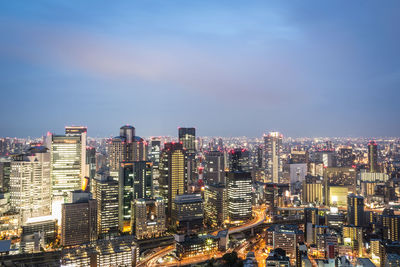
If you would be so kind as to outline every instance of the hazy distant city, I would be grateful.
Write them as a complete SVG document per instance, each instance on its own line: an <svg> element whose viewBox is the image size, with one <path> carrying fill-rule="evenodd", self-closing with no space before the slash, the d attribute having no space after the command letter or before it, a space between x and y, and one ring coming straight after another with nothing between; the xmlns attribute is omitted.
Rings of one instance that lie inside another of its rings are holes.
<svg viewBox="0 0 400 267"><path fill-rule="evenodd" d="M399 267L400 261L400 2L393 0L382 1L356 0L343 2L313 0L291 1L189 1L171 0L121 1L92 1L19 0L0 2L0 267L129 267L170 267L174 266L213 267Z"/></svg>

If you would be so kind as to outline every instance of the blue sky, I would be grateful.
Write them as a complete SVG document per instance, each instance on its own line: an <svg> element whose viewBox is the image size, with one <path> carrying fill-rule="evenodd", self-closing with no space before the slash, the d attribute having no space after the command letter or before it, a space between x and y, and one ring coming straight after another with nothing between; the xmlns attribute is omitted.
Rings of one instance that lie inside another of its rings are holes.
<svg viewBox="0 0 400 267"><path fill-rule="evenodd" d="M400 59L400 1L174 1L5 1L0 4L0 77L1 99L0 136L40 136L48 131L60 133L66 124L87 125L91 136L116 135L121 124L134 124L140 136L177 135L177 126L196 126L199 135L258 136L269 130L279 130L287 136L399 136Z"/></svg>

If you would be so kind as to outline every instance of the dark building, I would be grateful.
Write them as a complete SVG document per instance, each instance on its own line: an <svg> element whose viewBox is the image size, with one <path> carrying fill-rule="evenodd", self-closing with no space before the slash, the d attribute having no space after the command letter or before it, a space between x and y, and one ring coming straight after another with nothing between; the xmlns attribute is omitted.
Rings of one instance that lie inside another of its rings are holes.
<svg viewBox="0 0 400 267"><path fill-rule="evenodd" d="M137 161L135 162L127 162L121 163L120 171L119 176L119 191L120 227L126 226L130 226L131 212L131 204L134 199L145 198L152 198L152 163L148 161Z"/></svg>
<svg viewBox="0 0 400 267"><path fill-rule="evenodd" d="M245 149L238 148L230 151L229 156L229 164L230 162L229 170L232 172L249 172L251 171L250 162L250 155L249 151Z"/></svg>
<svg viewBox="0 0 400 267"><path fill-rule="evenodd" d="M313 228L314 226L319 224L319 221L318 208L313 208L309 207L311 208L304 208L304 234L305 239L308 243L312 242L313 234Z"/></svg>
<svg viewBox="0 0 400 267"><path fill-rule="evenodd" d="M209 226L215 227L223 225L225 221L228 217L227 206L227 192L226 188L224 184L215 184L211 185L206 185L204 193L204 201L205 221Z"/></svg>
<svg viewBox="0 0 400 267"><path fill-rule="evenodd" d="M61 240L61 246L70 246L88 243L97 239L97 201L89 198L90 194L79 190L72 192L72 203L68 203L62 204Z"/></svg>
<svg viewBox="0 0 400 267"><path fill-rule="evenodd" d="M87 147L86 150L86 162L88 169L88 174L90 179L92 179L95 177L96 173L96 149L93 147Z"/></svg>
<svg viewBox="0 0 400 267"><path fill-rule="evenodd" d="M10 181L11 163L10 161L0 161L0 192L1 192L5 193L9 191Z"/></svg>
<svg viewBox="0 0 400 267"><path fill-rule="evenodd" d="M209 151L204 154L205 156L205 164L204 175L206 184L212 184L225 183L225 172L224 153L220 151Z"/></svg>
<svg viewBox="0 0 400 267"><path fill-rule="evenodd" d="M195 128L188 128L180 127L179 129L178 127L179 142L182 143L184 149L186 149L188 154L195 154L196 150L196 133Z"/></svg>
<svg viewBox="0 0 400 267"><path fill-rule="evenodd" d="M368 159L369 171L373 173L376 172L378 172L378 152L377 143L374 141L370 141L368 144Z"/></svg>
<svg viewBox="0 0 400 267"><path fill-rule="evenodd" d="M354 194L350 194L348 197L348 206L347 210L348 222L349 225L359 226L363 226L364 220L364 199L362 196L358 196Z"/></svg>
<svg viewBox="0 0 400 267"><path fill-rule="evenodd" d="M350 167L353 165L354 165L355 156L353 153L352 147L350 146L341 146L343 147L339 147L337 155L337 166L340 167Z"/></svg>
<svg viewBox="0 0 400 267"><path fill-rule="evenodd" d="M186 194L182 195L177 195L174 200L175 208L172 215L172 218L175 224L178 233L188 233L199 230L203 227L203 216L204 218L203 202L202 198L200 194Z"/></svg>
<svg viewBox="0 0 400 267"><path fill-rule="evenodd" d="M177 195L181 195L187 193L187 183L186 160L186 153L181 143L173 143L166 143L163 150L161 154L160 163L160 169L159 188L160 194L166 202L167 210L167 218L171 219L173 209L175 208L174 200Z"/></svg>

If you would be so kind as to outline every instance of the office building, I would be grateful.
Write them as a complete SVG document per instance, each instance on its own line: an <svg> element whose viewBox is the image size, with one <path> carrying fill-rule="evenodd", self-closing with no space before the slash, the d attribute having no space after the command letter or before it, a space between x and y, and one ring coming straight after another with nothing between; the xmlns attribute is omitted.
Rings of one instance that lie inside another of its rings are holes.
<svg viewBox="0 0 400 267"><path fill-rule="evenodd" d="M43 233L44 240L46 244L47 244L56 240L57 232L57 220L55 219L51 216L41 216L43 217L39 217L29 218L22 226L22 235L28 236L37 233Z"/></svg>
<svg viewBox="0 0 400 267"><path fill-rule="evenodd" d="M189 128L179 127L178 130L179 142L182 143L184 149L186 149L188 155L195 154L196 152L196 132L195 128Z"/></svg>
<svg viewBox="0 0 400 267"><path fill-rule="evenodd" d="M50 160L50 154L47 148L41 146L36 147L31 147L27 153L15 156L13 161L11 162L10 185L10 206L12 211L18 212L19 216L19 223L23 224L28 218L50 215L51 213Z"/></svg>
<svg viewBox="0 0 400 267"><path fill-rule="evenodd" d="M228 215L230 222L241 221L246 220L252 218L252 178L250 173L246 172L226 172L227 188Z"/></svg>
<svg viewBox="0 0 400 267"><path fill-rule="evenodd" d="M347 212L348 220L348 224L350 225L359 226L363 226L364 224L364 199L362 196L358 196L354 194L350 194L348 197L347 206L348 204Z"/></svg>
<svg viewBox="0 0 400 267"><path fill-rule="evenodd" d="M152 162L152 166L153 186L154 194L155 196L159 196L159 182L160 172L159 168L161 152L161 141L155 138L152 138L150 143L149 156L149 161Z"/></svg>
<svg viewBox="0 0 400 267"><path fill-rule="evenodd" d="M213 184L211 185L206 185L204 193L204 200L205 222L206 224L212 227L217 227L223 225L228 218L227 205L227 192L225 184Z"/></svg>
<svg viewBox="0 0 400 267"><path fill-rule="evenodd" d="M177 195L174 200L175 208L173 211L172 218L175 226L178 233L189 233L195 231L197 231L203 227L204 210L203 206L203 202L202 198L200 194L184 194L182 195Z"/></svg>
<svg viewBox="0 0 400 267"><path fill-rule="evenodd" d="M267 135L264 135L264 146L265 150L266 168L265 174L266 176L266 182L279 183L281 178L283 169L281 156L282 148L282 143L283 135L278 132L271 132Z"/></svg>
<svg viewBox="0 0 400 267"><path fill-rule="evenodd" d="M303 163L308 164L309 160L309 156L308 151L302 150L293 150L292 148L290 155L290 164L301 164Z"/></svg>
<svg viewBox="0 0 400 267"><path fill-rule="evenodd" d="M2 158L0 158L0 193L4 193L9 192L10 181L11 163L9 160L6 160Z"/></svg>
<svg viewBox="0 0 400 267"><path fill-rule="evenodd" d="M370 141L368 144L368 159L369 171L373 173L378 172L379 172L378 167L378 147L376 142L374 141Z"/></svg>
<svg viewBox="0 0 400 267"><path fill-rule="evenodd" d="M132 232L136 237L138 239L145 239L156 238L161 236L165 233L166 229L166 222L165 207L164 200L158 197L154 199L135 199L132 204L133 205L132 220Z"/></svg>
<svg viewBox="0 0 400 267"><path fill-rule="evenodd" d="M65 202L69 192L80 189L86 172L86 127L66 127L66 135L51 135L51 177L52 183L53 209L59 209L58 205ZM59 211L54 210L57 214Z"/></svg>
<svg viewBox="0 0 400 267"><path fill-rule="evenodd" d="M354 165L355 155L353 154L353 150L351 146L342 146L338 148L337 157L337 166L340 167L351 167Z"/></svg>
<svg viewBox="0 0 400 267"><path fill-rule="evenodd" d="M104 235L108 233L117 233L119 224L119 183L110 176L99 174L92 180L91 190L93 199L97 200L97 229L98 235Z"/></svg>
<svg viewBox="0 0 400 267"><path fill-rule="evenodd" d="M323 182L322 177L318 177L309 175L305 177L305 181L303 183L302 199L303 203L308 203L321 204L324 202L323 193Z"/></svg>
<svg viewBox="0 0 400 267"><path fill-rule="evenodd" d="M218 248L218 239L215 237L210 235L200 236L194 235L196 236L188 236L181 242L176 242L176 254L179 259L186 257L192 257L200 254L204 254L209 255L217 252Z"/></svg>
<svg viewBox="0 0 400 267"><path fill-rule="evenodd" d="M95 147L87 147L86 152L86 172L85 176L91 178L89 179L93 179L95 177L97 169L96 160L96 151Z"/></svg>
<svg viewBox="0 0 400 267"><path fill-rule="evenodd" d="M204 153L205 161L204 177L205 179L206 184L212 184L225 183L225 170L224 153L220 151L210 151Z"/></svg>
<svg viewBox="0 0 400 267"><path fill-rule="evenodd" d="M238 149L233 149L229 151L229 170L232 172L249 172L251 171L250 158L250 152L246 149L236 148Z"/></svg>
<svg viewBox="0 0 400 267"><path fill-rule="evenodd" d="M181 143L175 143L167 143L165 144L161 154L160 169L160 173L159 186L160 194L166 202L167 208L167 218L170 219L175 206L174 200L177 195L181 195L187 193L187 176L185 170L186 163L185 162L185 151Z"/></svg>
<svg viewBox="0 0 400 267"><path fill-rule="evenodd" d="M97 201L93 199L90 199L90 193L79 190L71 192L72 203L66 203L62 204L61 238L61 246L73 246L91 242L97 239Z"/></svg>
<svg viewBox="0 0 400 267"><path fill-rule="evenodd" d="M134 162L122 162L119 175L119 209L120 227L124 232L129 231L131 216L131 207L133 199L146 198L151 198L153 194L152 175L152 163L148 161L138 161Z"/></svg>
<svg viewBox="0 0 400 267"><path fill-rule="evenodd" d="M135 127L129 125L125 125L120 128L120 136L115 137L110 140L108 144L109 163L110 169L110 175L114 177L118 176L119 169L120 167L120 163L124 162L147 161L147 151L148 145L146 141L140 137L135 135Z"/></svg>

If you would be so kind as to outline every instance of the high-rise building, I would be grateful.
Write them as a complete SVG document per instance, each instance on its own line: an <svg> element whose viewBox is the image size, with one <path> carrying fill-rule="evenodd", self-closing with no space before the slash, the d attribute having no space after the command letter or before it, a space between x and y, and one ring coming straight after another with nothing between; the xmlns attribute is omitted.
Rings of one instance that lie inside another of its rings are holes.
<svg viewBox="0 0 400 267"><path fill-rule="evenodd" d="M225 184L213 184L211 185L206 185L204 193L204 201L205 221L209 226L215 227L220 226L224 224L228 217L227 206L227 192Z"/></svg>
<svg viewBox="0 0 400 267"><path fill-rule="evenodd" d="M378 154L377 143L374 141L370 141L368 144L368 159L369 171L373 173L378 172Z"/></svg>
<svg viewBox="0 0 400 267"><path fill-rule="evenodd" d="M207 184L212 184L225 183L225 170L224 157L224 153L220 151L210 151L205 153L205 165L204 174L205 180Z"/></svg>
<svg viewBox="0 0 400 267"><path fill-rule="evenodd" d="M4 193L9 192L10 180L11 162L8 160L4 160L2 157L0 160L0 193Z"/></svg>
<svg viewBox="0 0 400 267"><path fill-rule="evenodd" d="M319 221L318 208L314 208L308 207L310 208L304 208L304 225L305 233L304 231L305 238L308 243L311 243L313 240L313 228L315 225L319 225Z"/></svg>
<svg viewBox="0 0 400 267"><path fill-rule="evenodd" d="M93 179L95 177L96 173L96 151L95 147L87 147L86 152L86 172L85 176L91 178L89 179Z"/></svg>
<svg viewBox="0 0 400 267"><path fill-rule="evenodd" d="M146 239L158 237L164 234L166 230L166 224L165 207L164 202L162 198L158 197L154 199L137 199L132 203L133 207L132 218L132 232L136 237L138 239Z"/></svg>
<svg viewBox="0 0 400 267"><path fill-rule="evenodd" d="M279 249L272 250L268 256L266 260L266 267L289 267L291 266L290 262L290 258L286 256L286 254L285 250L278 248Z"/></svg>
<svg viewBox="0 0 400 267"><path fill-rule="evenodd" d="M302 199L303 203L311 203L320 204L324 202L323 195L324 197L323 190L323 182L322 177L310 176L311 175L307 176L306 176L304 181L303 184Z"/></svg>
<svg viewBox="0 0 400 267"><path fill-rule="evenodd" d="M293 164L297 164L306 163L306 165L309 161L309 156L308 151L302 150L293 150L292 148L290 156L290 163Z"/></svg>
<svg viewBox="0 0 400 267"><path fill-rule="evenodd" d="M362 227L358 226L349 225L345 225L344 227L343 225L343 240L345 245L348 245L352 247L355 254L359 257L361 257L363 253L363 238Z"/></svg>
<svg viewBox="0 0 400 267"><path fill-rule="evenodd" d="M177 195L174 200L175 208L172 214L172 218L175 226L178 233L190 233L198 230L202 228L204 215L203 202L202 198L200 194L184 194L182 195Z"/></svg>
<svg viewBox="0 0 400 267"><path fill-rule="evenodd" d="M149 152L149 159L152 163L153 186L155 196L159 196L159 184L160 170L159 170L161 151L161 141L157 139L153 138L151 140Z"/></svg>
<svg viewBox="0 0 400 267"><path fill-rule="evenodd" d="M52 190L53 200L64 202L69 192L80 189L84 177L86 173L86 127L66 127L66 135L51 135L51 168Z"/></svg>
<svg viewBox="0 0 400 267"><path fill-rule="evenodd" d="M10 184L10 199L11 209L19 213L19 217L20 223L24 223L29 218L50 215L51 211L51 198L50 175L50 154L47 148L41 146L30 148L27 153L16 156L11 163Z"/></svg>
<svg viewBox="0 0 400 267"><path fill-rule="evenodd" d="M196 132L195 128L188 128L180 127L178 128L179 142L181 142L183 146L183 148L187 150L188 155L193 154L195 154L196 150Z"/></svg>
<svg viewBox="0 0 400 267"><path fill-rule="evenodd" d="M266 168L265 175L266 173L266 181L268 182L279 183L281 178L283 169L281 156L282 148L282 143L283 135L278 132L271 132L267 135L264 135L264 146L265 150Z"/></svg>
<svg viewBox="0 0 400 267"><path fill-rule="evenodd" d="M279 248L284 250L287 254L289 258L294 259L296 258L296 254L297 244L304 241L304 237L303 232L298 229L298 226L294 225L282 225L276 224L267 229L266 240L267 245L271 246L275 249Z"/></svg>
<svg viewBox="0 0 400 267"><path fill-rule="evenodd" d="M232 172L249 172L251 171L250 158L250 154L248 150L246 149L236 148L238 149L233 149L229 151L229 170Z"/></svg>
<svg viewBox="0 0 400 267"><path fill-rule="evenodd" d="M385 240L390 240L393 242L399 242L400 240L400 215L394 215L394 211L388 210L391 212L384 212L382 216L383 232L383 236Z"/></svg>
<svg viewBox="0 0 400 267"><path fill-rule="evenodd" d="M226 176L227 184L227 189L228 215L231 222L237 221L241 221L249 219L252 217L252 178L250 173L246 172L227 172L227 178Z"/></svg>
<svg viewBox="0 0 400 267"><path fill-rule="evenodd" d="M61 246L70 246L88 243L97 239L97 201L90 198L90 193L79 190L71 192L72 203L66 203L62 204L61 238Z"/></svg>
<svg viewBox="0 0 400 267"><path fill-rule="evenodd" d="M135 128L129 125L125 125L120 128L120 136L115 137L110 140L108 144L109 163L110 169L110 175L114 177L118 176L119 169L122 162L145 161L147 160L147 142L140 137L135 135Z"/></svg>
<svg viewBox="0 0 400 267"><path fill-rule="evenodd" d="M337 163L338 167L350 167L355 164L354 163L355 157L353 153L353 150L351 146L342 146L338 148L337 159Z"/></svg>
<svg viewBox="0 0 400 267"><path fill-rule="evenodd" d="M350 194L348 197L348 202L347 200L348 205L347 212L348 220L348 224L350 225L359 226L363 226L364 222L364 199L362 196L358 196L354 194Z"/></svg>
<svg viewBox="0 0 400 267"><path fill-rule="evenodd" d="M160 167L160 173L159 186L160 194L167 203L167 216L169 220L175 207L174 199L177 195L181 195L187 193L187 178L185 170L185 151L181 143L167 143L165 144L161 154Z"/></svg>
<svg viewBox="0 0 400 267"><path fill-rule="evenodd" d="M121 164L119 175L119 212L120 226L123 231L129 231L131 216L131 207L133 199L146 198L151 198L153 194L152 191L153 188L152 183L152 163L148 161L137 161L135 162L125 162Z"/></svg>
<svg viewBox="0 0 400 267"><path fill-rule="evenodd" d="M92 181L91 191L93 197L97 202L97 231L99 235L103 235L109 233L117 233L119 224L119 186L118 181L116 181L111 177L106 175L102 175L98 174Z"/></svg>

